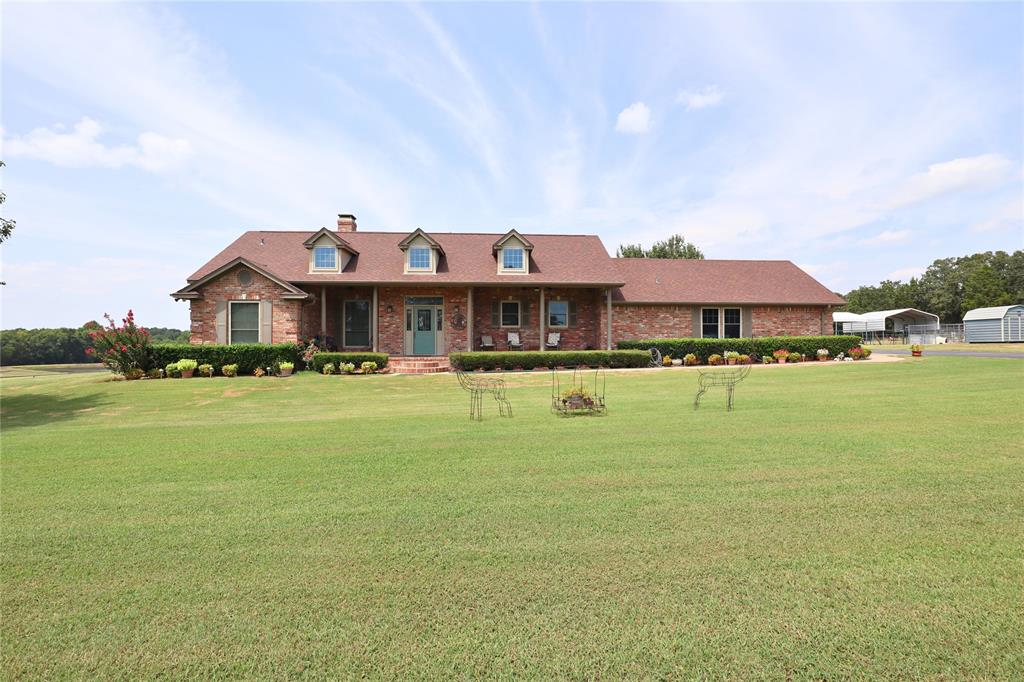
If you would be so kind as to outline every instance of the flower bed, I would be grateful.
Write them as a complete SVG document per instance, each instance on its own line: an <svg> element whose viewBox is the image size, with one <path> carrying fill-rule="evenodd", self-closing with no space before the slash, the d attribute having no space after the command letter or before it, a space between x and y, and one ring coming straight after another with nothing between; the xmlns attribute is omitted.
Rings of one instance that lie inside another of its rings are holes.
<svg viewBox="0 0 1024 682"><path fill-rule="evenodd" d="M776 350L783 349L811 357L816 357L818 349L826 349L833 358L840 353L847 353L852 349L861 345L860 337L848 335L836 336L805 336L767 337L732 339L676 338L622 341L617 344L619 349L634 349L647 351L651 348L657 348L663 356L682 358L691 353L704 359L713 354L724 355L727 351L756 356L772 355Z"/></svg>
<svg viewBox="0 0 1024 682"><path fill-rule="evenodd" d="M630 368L648 367L651 360L650 352L644 350L617 350L613 351L529 351L452 353L449 357L452 368L464 370L523 369L587 366L591 367Z"/></svg>
<svg viewBox="0 0 1024 682"><path fill-rule="evenodd" d="M361 368L364 363L376 363L375 369L379 371L387 366L389 357L386 353L362 352L317 352L312 355L312 365L314 370L322 373L324 365L331 364L336 369L345 364L351 364Z"/></svg>
<svg viewBox="0 0 1024 682"><path fill-rule="evenodd" d="M302 349L299 345L291 343L274 344L154 344L150 346L151 366L164 367L183 358L195 359L199 364L208 364L222 373L221 368L226 365L237 365L237 373L244 376L250 375L258 368L277 367L281 362L296 363Z"/></svg>

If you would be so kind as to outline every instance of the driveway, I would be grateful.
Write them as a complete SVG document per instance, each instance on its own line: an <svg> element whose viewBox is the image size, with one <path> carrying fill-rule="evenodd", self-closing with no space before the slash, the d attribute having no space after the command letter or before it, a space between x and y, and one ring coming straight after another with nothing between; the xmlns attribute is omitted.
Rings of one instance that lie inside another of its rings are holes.
<svg viewBox="0 0 1024 682"><path fill-rule="evenodd" d="M927 349L923 352L925 356L937 355L942 356L958 356L1009 359L1017 359L1024 360L1024 353L1002 352L966 351L947 351ZM911 351L904 349L887 349L876 347L872 347L873 354L911 355Z"/></svg>

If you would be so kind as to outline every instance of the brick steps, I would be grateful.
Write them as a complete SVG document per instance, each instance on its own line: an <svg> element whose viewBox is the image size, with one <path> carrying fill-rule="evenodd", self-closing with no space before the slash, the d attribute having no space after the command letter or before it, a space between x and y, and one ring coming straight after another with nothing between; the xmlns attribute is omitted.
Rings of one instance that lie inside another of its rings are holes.
<svg viewBox="0 0 1024 682"><path fill-rule="evenodd" d="M405 356L393 356L389 358L388 365L392 373L407 374L424 374L448 372L450 369L449 359L445 356L431 357L425 357L417 356L413 357Z"/></svg>

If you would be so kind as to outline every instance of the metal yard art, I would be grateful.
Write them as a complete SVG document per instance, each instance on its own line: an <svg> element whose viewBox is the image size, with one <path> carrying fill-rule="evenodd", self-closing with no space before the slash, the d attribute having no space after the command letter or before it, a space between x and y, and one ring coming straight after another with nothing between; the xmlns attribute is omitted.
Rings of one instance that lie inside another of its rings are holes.
<svg viewBox="0 0 1024 682"><path fill-rule="evenodd" d="M699 408L701 397L711 388L719 386L725 387L727 394L727 410L731 411L733 407L733 397L735 386L742 381L749 375L752 366L748 364L733 366L726 369L699 370L699 388L694 401L694 410Z"/></svg>
<svg viewBox="0 0 1024 682"><path fill-rule="evenodd" d="M500 417L513 417L511 406L506 396L506 386L504 380L499 378L471 376L461 370L456 370L456 375L461 387L470 394L470 419L478 421L482 420L482 404L484 394L490 393L498 405Z"/></svg>
<svg viewBox="0 0 1024 682"><path fill-rule="evenodd" d="M571 416L591 414L602 414L606 413L605 396L605 370L599 367L593 370L587 368L577 367L573 370L571 382L562 382L562 376L568 377L566 372L561 374L552 368L551 412L565 416Z"/></svg>

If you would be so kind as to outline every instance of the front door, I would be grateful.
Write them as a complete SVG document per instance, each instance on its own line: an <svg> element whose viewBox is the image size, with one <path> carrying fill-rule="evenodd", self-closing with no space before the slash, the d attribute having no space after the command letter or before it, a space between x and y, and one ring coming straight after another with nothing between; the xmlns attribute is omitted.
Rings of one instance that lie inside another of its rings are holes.
<svg viewBox="0 0 1024 682"><path fill-rule="evenodd" d="M431 307L415 307L413 310L414 319L413 342L413 353L416 355L435 355L435 336L434 309Z"/></svg>

